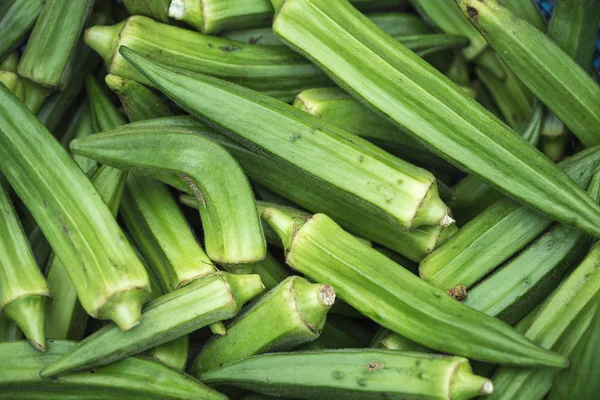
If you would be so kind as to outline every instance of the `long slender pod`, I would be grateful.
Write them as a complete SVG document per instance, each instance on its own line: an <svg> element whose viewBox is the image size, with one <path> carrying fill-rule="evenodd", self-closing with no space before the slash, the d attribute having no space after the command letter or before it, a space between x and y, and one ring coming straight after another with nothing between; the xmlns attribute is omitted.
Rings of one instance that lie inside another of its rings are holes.
<svg viewBox="0 0 600 400"><path fill-rule="evenodd" d="M28 32L33 26L44 5L44 0L4 0L0 6L0 36L2 39L0 42L0 61L15 47L18 46Z"/></svg>
<svg viewBox="0 0 600 400"><path fill-rule="evenodd" d="M148 277L145 271L101 197L66 151L14 95L2 86L0 90L0 156L3 161L0 168L15 191L34 217L65 268L76 289L82 305L90 315L100 319L112 319L125 330L132 328L139 322L141 306L149 297Z"/></svg>
<svg viewBox="0 0 600 400"><path fill-rule="evenodd" d="M258 275L233 275L225 273L213 273L197 280L185 287L160 297L150 303L144 310L144 316L134 332L124 332L115 325L110 324L86 338L70 351L40 372L40 376L47 377L110 363L141 352L183 336L209 324L233 317L239 311L243 304L254 297L264 289Z"/></svg>
<svg viewBox="0 0 600 400"><path fill-rule="evenodd" d="M276 33L295 49L310 58L339 84L364 103L406 129L457 165L488 182L500 190L559 221L572 225L598 236L600 224L597 220L600 207L581 189L549 160L498 120L446 77L410 51L386 35L348 3L340 0L286 0L278 12L273 26Z"/></svg>
<svg viewBox="0 0 600 400"><path fill-rule="evenodd" d="M33 29L24 54L19 64L18 71L20 75L40 84L53 88L63 87L69 76L75 50L83 28L93 8L94 0L80 0L76 1L64 0L47 0Z"/></svg>
<svg viewBox="0 0 600 400"><path fill-rule="evenodd" d="M39 371L72 350L78 344L68 341L50 340L47 352L42 356L23 343L0 343L0 399L14 400L73 399L91 398L101 400L113 400L117 398L137 400L162 399L176 400L187 399L225 400L226 397L204 385L189 376L143 357L131 357L118 362L91 370L68 374L56 379L40 378Z"/></svg>
<svg viewBox="0 0 600 400"><path fill-rule="evenodd" d="M296 398L318 399L329 398L341 399L345 398L378 399L383 397L396 398L405 398L463 400L492 393L493 385L488 379L474 375L467 359L459 357L449 357L371 349L347 350L270 354L246 358L200 375L202 381L211 384L224 383L272 395Z"/></svg>
<svg viewBox="0 0 600 400"><path fill-rule="evenodd" d="M552 220L523 205L508 198L502 198L465 225L441 247L426 257L419 266L419 272L422 278L433 285L447 290L462 284L468 288L479 281L495 268L507 260L548 228L552 224ZM594 147L581 152L559 164L560 168L579 185L583 188L588 186L600 160L600 147Z"/></svg>
<svg viewBox="0 0 600 400"><path fill-rule="evenodd" d="M225 364L253 355L271 352L287 351L299 345L317 338L324 326L327 313L335 301L335 293L329 286L320 284L311 284L302 278L294 276L288 278L256 302L236 318L227 328L227 334L223 336L218 336L204 346L191 368L191 373L198 377L205 372L219 367ZM250 331L254 335L253 340L246 340Z"/></svg>
<svg viewBox="0 0 600 400"><path fill-rule="evenodd" d="M274 209L266 209L262 217L277 231L285 244L287 264L318 282L325 283L335 289L340 298L379 324L425 346L448 353L461 355L475 359L515 365L565 366L565 359L533 344L504 323L464 305L450 297L447 293L428 284L375 250L363 245L324 214L317 214L308 220L293 219Z"/></svg>
<svg viewBox="0 0 600 400"><path fill-rule="evenodd" d="M486 32L485 38L507 65L528 88L572 131L585 146L592 146L600 144L600 116L597 111L600 107L600 88L583 68L582 68L554 42L537 29L517 16L509 9L500 5L494 0L479 1L473 0L457 0L462 10L478 30Z"/></svg>
<svg viewBox="0 0 600 400"><path fill-rule="evenodd" d="M29 341L38 350L44 353L46 345L46 339L44 327L45 307L51 295L48 285L41 274L33 256L21 227L15 211L2 182L0 184L0 314L16 323Z"/></svg>

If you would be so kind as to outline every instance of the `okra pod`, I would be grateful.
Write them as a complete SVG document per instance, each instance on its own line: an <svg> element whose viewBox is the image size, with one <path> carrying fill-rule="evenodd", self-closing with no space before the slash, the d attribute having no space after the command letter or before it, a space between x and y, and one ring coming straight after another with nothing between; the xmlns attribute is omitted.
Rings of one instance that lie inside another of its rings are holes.
<svg viewBox="0 0 600 400"><path fill-rule="evenodd" d="M95 26L87 30L85 36L86 44L96 51L104 58L109 73L132 79L144 84L151 84L150 80L138 71L123 58L119 52L119 47L126 46L142 54L175 68L212 75L225 79L242 83L246 86L284 101L291 102L298 93L311 87L332 85L330 81L320 70L305 59L283 46L260 46L242 43L223 38L208 35L156 22L143 16L134 16L121 23L113 26Z"/></svg>
<svg viewBox="0 0 600 400"><path fill-rule="evenodd" d="M335 289L340 298L379 324L420 344L440 351L486 361L515 365L565 366L565 359L533 344L504 323L457 302L441 290L428 284L375 250L363 245L324 214L316 214L307 221L290 218L275 209L267 209L262 217L273 227L285 243L286 261L291 267L318 282L325 283ZM435 331L426 327L436 326Z"/></svg>
<svg viewBox="0 0 600 400"><path fill-rule="evenodd" d="M419 271L422 278L433 285L445 290L461 285L469 288L517 252L547 229L552 223L551 219L535 211L508 198L502 198L465 225L441 247L426 257L420 264ZM600 160L600 147L594 147L579 153L559 164L560 168L581 187L588 186Z"/></svg>
<svg viewBox="0 0 600 400"><path fill-rule="evenodd" d="M142 15L150 17L158 21L164 22L168 22L169 18L168 11L171 0L124 0L123 3L128 12L132 15Z"/></svg>
<svg viewBox="0 0 600 400"><path fill-rule="evenodd" d="M329 315L318 338L310 342L304 344L294 349L296 351L335 349L362 348L367 347L372 333L361 324L361 321L357 321L352 318L336 315Z"/></svg>
<svg viewBox="0 0 600 400"><path fill-rule="evenodd" d="M69 145L72 140L84 138L89 136L95 132L93 127L92 118L92 112L87 105L84 110L73 137L67 144L67 150ZM74 160L81 169L82 171L86 173L98 165L95 161L89 158L73 154L72 156Z"/></svg>
<svg viewBox="0 0 600 400"><path fill-rule="evenodd" d="M25 78L21 77L15 73L6 71L0 71L0 83L4 84L10 90L27 106L29 110L35 113L39 110L49 91L45 88Z"/></svg>
<svg viewBox="0 0 600 400"><path fill-rule="evenodd" d="M569 356L580 339L585 333L598 307L598 294L600 290L600 271L597 267L600 255L600 245L595 245L582 262L554 292L534 318L524 334L529 338L545 348L552 349L565 356ZM543 369L501 367L496 373L493 379L498 391L491 399L526 399L531 400L542 399L550 389L553 381L560 371Z"/></svg>
<svg viewBox="0 0 600 400"><path fill-rule="evenodd" d="M2 182L0 182L0 238L0 314L9 319L15 321L33 347L44 353L46 345L46 338L44 329L45 307L51 296L50 290L39 270L8 194Z"/></svg>
<svg viewBox="0 0 600 400"><path fill-rule="evenodd" d="M116 128L125 124L126 122L105 92L100 86L94 77L89 74L86 79L86 89L90 102L90 106L92 121L92 126L95 132L102 132Z"/></svg>
<svg viewBox="0 0 600 400"><path fill-rule="evenodd" d="M541 149L547 157L556 162L562 159L569 141L572 139L572 135L565 126L558 118L555 114L548 110L547 109L541 133Z"/></svg>
<svg viewBox="0 0 600 400"><path fill-rule="evenodd" d="M416 352L425 353L432 352L432 350L413 341L395 333L385 328L380 328L376 335L373 338L369 346L370 348L383 349L407 352Z"/></svg>
<svg viewBox="0 0 600 400"><path fill-rule="evenodd" d="M69 279L67 271L59 258L54 254L51 256L45 271L46 278L53 294L53 302L47 307L46 329L48 337L54 339L62 339L81 340L84 336L88 316L82 308L77 295L76 289ZM117 214L121 200L126 177L118 170L104 165L92 172L90 180L110 210L113 216Z"/></svg>
<svg viewBox="0 0 600 400"><path fill-rule="evenodd" d="M29 348L24 342L10 343L0 343L0 399L21 400L84 398L112 400L116 398L145 400L150 399L168 399L175 400L193 398L212 400L226 400L225 396L204 385L187 375L142 357L131 357L113 364L89 370L62 376L58 379L48 379L40 378L39 371L60 358L78 345L69 341L51 340L48 345L48 350L43 356Z"/></svg>
<svg viewBox="0 0 600 400"><path fill-rule="evenodd" d="M543 33L517 16L509 9L500 5L494 0L479 1L473 0L457 0L461 9L477 29L485 32L485 39L505 63L530 90L537 97L572 131L585 146L592 146L600 144L600 116L597 111L600 107L600 88L587 73L556 44Z"/></svg>
<svg viewBox="0 0 600 400"><path fill-rule="evenodd" d="M225 383L266 394L296 398L322 399L327 397L336 399L346 398L379 399L383 393L392 398L453 399L462 400L492 393L493 386L490 380L472 374L471 368L467 359L463 358L369 349L349 349L312 352L269 354L252 357L236 361L200 375L203 382L210 384Z"/></svg>
<svg viewBox="0 0 600 400"><path fill-rule="evenodd" d="M582 260L591 245L591 238L582 232L570 227L560 224L556 224L511 260L472 289L463 303L490 315L495 316L512 325L524 317L526 313L548 296L568 272ZM588 192L596 201L600 201L600 174L596 173L593 177Z"/></svg>
<svg viewBox="0 0 600 400"><path fill-rule="evenodd" d="M224 264L238 264L255 262L264 258L266 247L258 215L249 183L236 161L220 146L207 139L188 131L165 131L163 126L157 129L137 129L136 126L144 126L145 122L132 123L108 133L98 134L72 142L71 148L74 153L86 156L108 165L129 170L135 173L148 174L166 183L195 195L199 202L205 238L205 250L212 261Z"/></svg>
<svg viewBox="0 0 600 400"><path fill-rule="evenodd" d="M435 178L429 173L390 155L367 141L309 115L292 106L232 83L198 74L180 74L150 60L125 47L121 47L121 53L170 97L174 99L188 111L206 121L222 133L231 137L244 146L261 152L284 168L292 169L314 181L315 188L322 182L337 186L349 201L359 202L394 221L399 229L409 229L423 225L450 225L453 221L448 215L448 210L439 197ZM243 111L246 116L243 121L229 117ZM326 159L328 168L322 167ZM214 98L222 99L215 103Z"/></svg>
<svg viewBox="0 0 600 400"><path fill-rule="evenodd" d="M318 338L323 328L327 314L335 300L335 293L329 286L321 284L312 284L300 277L293 276L286 279L243 312L227 327L227 334L223 336L217 336L206 344L195 360L191 368L191 373L197 377L206 372L218 368L225 364L255 355L271 352L287 351L299 345ZM253 335L253 340L246 340L249 332Z"/></svg>
<svg viewBox="0 0 600 400"><path fill-rule="evenodd" d="M581 189L549 160L489 113L448 79L410 51L386 35L348 3L340 0L286 0L276 16L273 29L287 43L322 67L336 82L364 103L405 128L460 167L480 177L507 194L561 222L571 224L593 235L600 235L600 207Z"/></svg>
<svg viewBox="0 0 600 400"><path fill-rule="evenodd" d="M117 94L130 121L133 122L147 119L171 116L173 114L168 107L162 100L155 95L146 87L132 80L109 74L105 79L107 86Z"/></svg>
<svg viewBox="0 0 600 400"><path fill-rule="evenodd" d="M19 55L17 51L16 51L8 53L3 59L0 59L0 70L3 71L14 72L16 73L17 71L19 59Z"/></svg>
<svg viewBox="0 0 600 400"><path fill-rule="evenodd" d="M0 36L2 39L0 42L0 61L23 40L28 31L32 28L42 9L44 4L44 0L4 0L0 6Z"/></svg>
<svg viewBox="0 0 600 400"><path fill-rule="evenodd" d="M533 2L518 0L503 0L503 4L517 14L517 15L542 32L546 32L546 23L539 11L535 3Z"/></svg>
<svg viewBox="0 0 600 400"><path fill-rule="evenodd" d="M599 381L596 377L596 373L600 365L600 307L597 307L595 314L589 326L573 350L570 357L570 368L561 373L553 385L547 400L565 400L594 399L600 390Z"/></svg>
<svg viewBox="0 0 600 400"><path fill-rule="evenodd" d="M113 320L126 331L139 323L141 305L148 299L148 276L101 197L66 151L16 97L2 86L0 90L0 124L4 127L0 132L0 158L5 161L0 165L3 174L36 220L48 241L65 267L85 310L95 318Z"/></svg>
<svg viewBox="0 0 600 400"><path fill-rule="evenodd" d="M7 318L0 316L0 342L13 342L21 340L23 337L23 335L17 324L13 321Z"/></svg>
<svg viewBox="0 0 600 400"><path fill-rule="evenodd" d="M42 370L40 376L47 377L107 364L171 341L209 324L233 317L245 302L253 298L263 290L263 286L258 275L233 275L226 273L213 273L203 277L180 289L162 296L148 304L144 311L143 317L134 334L124 332L115 325L110 324L86 338L62 357Z"/></svg>
<svg viewBox="0 0 600 400"><path fill-rule="evenodd" d="M93 0L80 0L75 2L68 0L47 0L43 7L29 39L26 49L19 64L18 71L20 75L42 85L52 88L63 88L69 76L77 44L84 26L92 10L94 2Z"/></svg>
<svg viewBox="0 0 600 400"><path fill-rule="evenodd" d="M225 266L229 273L250 273L259 275L266 289L270 290L277 286L284 280L289 277L290 274L268 251L264 260L254 263L245 265L240 268L231 268L231 266Z"/></svg>

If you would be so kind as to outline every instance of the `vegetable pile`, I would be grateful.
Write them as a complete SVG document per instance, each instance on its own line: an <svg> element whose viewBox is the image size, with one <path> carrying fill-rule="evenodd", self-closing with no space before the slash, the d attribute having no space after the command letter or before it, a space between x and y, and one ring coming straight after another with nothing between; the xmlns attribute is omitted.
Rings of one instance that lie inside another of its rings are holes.
<svg viewBox="0 0 600 400"><path fill-rule="evenodd" d="M593 400L600 391L600 236L600 88L593 61L600 18L600 0L557 0L549 22L531 0L1 0L0 7L0 399L396 399Z"/></svg>

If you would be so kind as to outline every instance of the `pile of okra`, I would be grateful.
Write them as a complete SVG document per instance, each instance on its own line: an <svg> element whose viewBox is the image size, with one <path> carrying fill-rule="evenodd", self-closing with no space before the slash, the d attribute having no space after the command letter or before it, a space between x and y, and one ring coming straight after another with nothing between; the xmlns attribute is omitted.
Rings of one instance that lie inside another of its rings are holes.
<svg viewBox="0 0 600 400"><path fill-rule="evenodd" d="M229 399L262 400L275 399L594 400L600 397L600 84L594 65L600 15L599 0L0 0L0 399Z"/></svg>

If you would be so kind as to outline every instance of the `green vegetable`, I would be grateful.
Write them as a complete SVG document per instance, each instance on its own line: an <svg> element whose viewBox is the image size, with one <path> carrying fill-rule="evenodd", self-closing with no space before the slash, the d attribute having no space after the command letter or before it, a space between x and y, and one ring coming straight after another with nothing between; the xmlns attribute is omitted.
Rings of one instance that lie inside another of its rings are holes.
<svg viewBox="0 0 600 400"><path fill-rule="evenodd" d="M123 3L129 13L133 15L144 15L152 18L158 21L164 22L168 22L168 11L171 0L124 0Z"/></svg>
<svg viewBox="0 0 600 400"><path fill-rule="evenodd" d="M468 360L460 357L448 357L415 353L404 353L392 351L359 349L361 350L340 350L313 352L270 354L246 358L205 373L200 376L203 382L211 384L224 383L267 394L295 398L321 399L326 398L345 398L382 399L383 393L390 398L405 398L462 400L492 393L493 385L488 379L473 375Z"/></svg>
<svg viewBox="0 0 600 400"><path fill-rule="evenodd" d="M379 349L383 349L399 351L419 352L424 353L432 352L432 350L393 332L385 328L380 328L374 338L373 338L369 347Z"/></svg>
<svg viewBox="0 0 600 400"><path fill-rule="evenodd" d="M109 74L105 78L106 83L110 89L116 93L120 100L130 121L133 122L147 119L171 116L172 112L157 96L144 86L132 80Z"/></svg>
<svg viewBox="0 0 600 400"><path fill-rule="evenodd" d="M0 36L2 39L0 42L0 61L15 47L22 41L27 33L33 26L37 18L43 7L44 0L4 0L0 6Z"/></svg>

